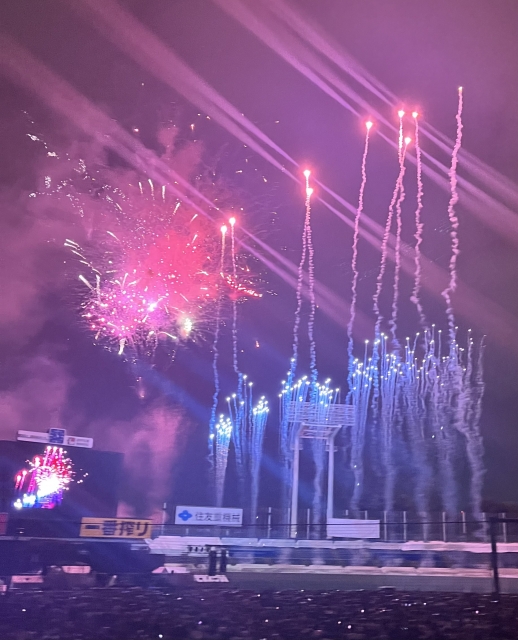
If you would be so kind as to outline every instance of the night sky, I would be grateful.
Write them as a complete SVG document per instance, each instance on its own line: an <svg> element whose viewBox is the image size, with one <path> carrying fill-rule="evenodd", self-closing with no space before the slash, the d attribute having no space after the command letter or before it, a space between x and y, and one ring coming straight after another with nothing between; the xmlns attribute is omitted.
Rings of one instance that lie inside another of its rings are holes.
<svg viewBox="0 0 518 640"><path fill-rule="evenodd" d="M470 326L478 340L486 334L485 395L482 421L487 467L484 497L501 502L518 502L518 340L517 246L518 92L515 79L518 56L518 6L514 0L456 1L299 0L288 5L321 34L330 50L347 57L351 74L313 49L314 33L303 38L269 11L270 2L180 0L52 2L18 1L4 5L0 30L0 437L10 440L18 429L44 430L61 424L71 434L93 436L97 447L125 452L128 476L123 499L138 510L157 507L164 500L203 505L208 500L205 449L212 391L210 328L205 327L196 341L178 350L174 363L153 368L141 365L149 396L139 400L132 371L119 357L96 344L80 323L63 242L75 224L58 213L32 205L28 195L39 188L49 164L42 147L27 136L36 133L61 148L104 144L110 121L129 133L153 154L161 152L157 133L166 123L178 126L181 144L203 144L202 162L232 194L241 226L294 265L299 261L304 210L302 168L311 167L315 178L356 208L366 117L374 118L365 213L383 226L398 169L396 150L379 133L396 142L396 134L380 118L397 127L397 108L420 111L424 130L444 137L450 150L454 136L458 85L464 86L464 137L460 160L460 285L454 301L461 339ZM354 214L316 186L313 210L316 273L320 304L316 327L318 367L322 375L344 385L347 366L346 328L351 279L352 228L318 201L321 195L351 222ZM264 298L239 304L240 365L274 406L291 354L295 294L293 288L257 258L249 258ZM449 260L448 191L425 176L423 252L431 263L444 270ZM359 245L360 289L357 339L372 336L372 299L380 251L362 239ZM259 146L302 179L296 184L223 125L225 120L235 123L228 104L279 147ZM274 504L277 423L274 415L268 425L262 504ZM429 317L440 326L445 326L444 304L433 272L427 271L422 299ZM402 275L400 329L411 336L419 328L414 307L408 302L413 281ZM422 148L444 184L451 155L424 135ZM237 385L231 369L230 325L225 324L221 364L223 397ZM412 218L416 192L414 165L408 171L405 241L412 243ZM311 62L327 70L345 90L326 95L320 74L310 78ZM282 269L282 264L242 232L239 237ZM357 80L358 68L378 89L377 96ZM87 117L88 108L100 110L107 119ZM113 151L107 161L114 166L123 162ZM227 503L235 500L231 475ZM253 8L253 15L243 14L246 28L235 17ZM295 168L279 149L301 166ZM75 90L76 103L66 96Z"/></svg>

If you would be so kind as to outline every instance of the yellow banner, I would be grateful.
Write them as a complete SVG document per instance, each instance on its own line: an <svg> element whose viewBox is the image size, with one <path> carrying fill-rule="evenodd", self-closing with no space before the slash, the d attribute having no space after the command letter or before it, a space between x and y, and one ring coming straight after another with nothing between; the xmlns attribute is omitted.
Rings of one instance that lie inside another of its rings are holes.
<svg viewBox="0 0 518 640"><path fill-rule="evenodd" d="M152 521L144 519L112 518L97 518L83 517L81 522L80 533L80 537L115 538L136 538L145 539L151 537L152 529Z"/></svg>

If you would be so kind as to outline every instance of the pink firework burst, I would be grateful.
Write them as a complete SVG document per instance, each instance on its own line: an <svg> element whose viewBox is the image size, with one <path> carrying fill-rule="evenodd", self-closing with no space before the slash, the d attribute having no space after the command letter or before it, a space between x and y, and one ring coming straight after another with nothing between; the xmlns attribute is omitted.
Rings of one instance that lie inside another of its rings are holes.
<svg viewBox="0 0 518 640"><path fill-rule="evenodd" d="M103 218L103 224L111 223L110 228L95 231L95 240L90 247L82 248L70 239L65 244L80 257L89 272L78 276L86 288L82 308L82 316L97 340L102 341L117 349L120 355L129 349L139 356L152 354L160 340L179 342L192 336L197 327L207 319L216 299L223 294L226 287L219 269L219 243L215 224L176 199L167 197L165 189L156 190L154 184L128 188L125 193L115 190L105 197L107 202L116 209L117 215Z"/></svg>
<svg viewBox="0 0 518 640"><path fill-rule="evenodd" d="M14 503L15 508L42 508L51 509L60 504L63 498L63 494L73 478L72 463L61 447L53 446L47 446L43 455L34 457L33 461L29 462L29 469L25 469L19 472L15 479L15 489L18 495Z"/></svg>

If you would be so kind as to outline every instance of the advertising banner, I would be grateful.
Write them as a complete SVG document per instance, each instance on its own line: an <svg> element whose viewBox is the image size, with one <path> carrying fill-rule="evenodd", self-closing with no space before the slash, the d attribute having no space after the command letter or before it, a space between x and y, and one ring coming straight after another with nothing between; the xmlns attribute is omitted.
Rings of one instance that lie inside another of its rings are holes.
<svg viewBox="0 0 518 640"><path fill-rule="evenodd" d="M49 434L45 432L35 432L23 430L19 430L17 433L17 440L22 441L42 443L49 443Z"/></svg>
<svg viewBox="0 0 518 640"><path fill-rule="evenodd" d="M86 437L70 436L66 436L64 442L65 445L70 446L86 448L93 448L93 439Z"/></svg>
<svg viewBox="0 0 518 640"><path fill-rule="evenodd" d="M11 578L11 584L21 585L26 584L43 584L44 580L42 575L38 574L39 575L13 575Z"/></svg>
<svg viewBox="0 0 518 640"><path fill-rule="evenodd" d="M233 508L197 507L180 505L176 507L175 516L175 524L184 525L215 526L222 526L226 527L231 526L239 527L242 526L243 513L243 509Z"/></svg>
<svg viewBox="0 0 518 640"><path fill-rule="evenodd" d="M93 448L93 439L88 437L68 436L66 435L66 431L61 429L52 429L48 432L37 432L22 430L17 431L17 440L19 441L34 442L48 444L53 444L63 446L70 446L86 448Z"/></svg>
<svg viewBox="0 0 518 640"><path fill-rule="evenodd" d="M152 530L152 521L144 519L114 518L99 518L83 517L81 522L80 533L80 537L113 538L138 538L142 539L151 538Z"/></svg>

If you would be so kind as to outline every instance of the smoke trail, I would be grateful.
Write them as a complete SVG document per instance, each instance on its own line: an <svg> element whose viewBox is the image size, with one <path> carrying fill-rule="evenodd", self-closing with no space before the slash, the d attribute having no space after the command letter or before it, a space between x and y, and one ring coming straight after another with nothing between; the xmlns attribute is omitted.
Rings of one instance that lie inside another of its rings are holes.
<svg viewBox="0 0 518 640"><path fill-rule="evenodd" d="M392 314L389 324L392 336L393 345L395 349L399 349L399 343L396 336L399 292L399 285L401 265L401 242L402 220L402 207L405 197L404 183L406 150L411 139L405 137L405 144L401 156L401 167L400 172L401 176L400 185L400 193L396 203L396 235L394 284L393 291Z"/></svg>
<svg viewBox="0 0 518 640"><path fill-rule="evenodd" d="M471 473L470 486L470 500L473 516L477 520L481 520L481 496L485 471L483 461L483 443L480 431L480 421L482 406L482 399L484 391L483 372L483 356L484 346L482 341L478 349L478 357L474 362L474 344L470 331L469 336L466 365L463 371L463 383L459 401L461 415L456 425L458 429L464 436L466 440L466 451Z"/></svg>
<svg viewBox="0 0 518 640"><path fill-rule="evenodd" d="M316 305L314 287L315 283L314 270L314 250L312 242L311 215L311 197L313 190L309 185L309 171L305 171L306 185L306 198L305 202L306 216L305 221L308 252L308 283L310 306L310 311L308 321L308 335L310 347L310 370L311 374L310 395L310 402L319 410L322 402L327 408L327 400L325 396L326 386L323 390L317 383L318 374L316 362L316 345L314 337L314 328ZM313 507L313 524L317 525L317 530L322 523L323 483L325 459L325 441L321 438L312 438L312 450L315 467Z"/></svg>
<svg viewBox="0 0 518 640"><path fill-rule="evenodd" d="M352 391L352 378L354 369L353 350L353 329L356 313L357 291L357 285L359 274L357 266L358 245L359 231L359 223L363 211L364 201L364 194L367 178L366 169L366 165L369 143L369 133L373 123L369 121L366 124L366 131L365 142L362 160L361 173L362 178L361 183L358 202L358 206L355 217L354 228L351 266L353 277L351 291L350 318L347 326L348 346L348 385L349 389L347 399L350 399Z"/></svg>
<svg viewBox="0 0 518 640"><path fill-rule="evenodd" d="M325 462L326 442L324 438L313 438L311 441L312 452L315 465L315 474L313 484L314 488L312 506L312 524L316 525L313 529L315 537L320 538L320 527L324 521L323 516L323 508L324 504L323 495L323 486Z"/></svg>
<svg viewBox="0 0 518 640"><path fill-rule="evenodd" d="M293 387L295 374L298 362L299 332L301 319L302 299L302 290L304 278L304 267L308 250L308 202L310 195L307 190L309 189L308 183L310 171L305 169L304 174L306 182L306 212L303 229L301 259L298 267L296 291L296 306L293 333L293 350L286 382L283 382L284 387L281 396L281 414L280 437L281 450L284 461L285 481L284 485L287 489L290 484L290 469L292 457L292 448L294 435L293 430L294 423L290 422L288 409L290 401L289 392ZM283 498L288 498L286 494Z"/></svg>
<svg viewBox="0 0 518 640"><path fill-rule="evenodd" d="M252 503L254 494L254 478L258 490L258 482L260 465L262 453L262 443L268 410L267 403L262 396L259 405L260 411L253 407L253 381L246 384L247 376L240 374L240 392L227 397L228 408L232 427L232 438L233 438L240 497L241 501L244 506ZM252 524L256 523L253 515Z"/></svg>
<svg viewBox="0 0 518 640"><path fill-rule="evenodd" d="M438 446L439 468L442 476L441 481L441 491L444 510L450 515L455 515L458 510L458 494L455 473L455 460L457 452L456 446L455 425L458 421L458 412L456 408L458 404L459 389L458 360L458 346L450 344L450 350L447 356L442 357L441 329L438 333L437 368L437 374L434 387L432 388L431 409L433 420L433 436Z"/></svg>
<svg viewBox="0 0 518 640"><path fill-rule="evenodd" d="M253 435L253 382L245 383L247 379L246 375L240 375L239 380L239 384L237 396L239 408L239 415L237 424L239 428L239 437L236 441L236 461L238 468L238 478L240 485L240 493L243 505L248 505L251 501L251 497L250 493L251 485L250 479L252 460L251 450Z"/></svg>
<svg viewBox="0 0 518 640"><path fill-rule="evenodd" d="M421 221L421 213L423 206L422 160L419 136L419 127L418 118L419 114L413 111L413 115L415 126L415 142L417 175L417 207L415 213L415 219L416 231L414 236L416 240L415 249L415 271L414 286L411 297L411 300L416 306L421 326L426 328L427 322L421 302L420 297L422 268L421 261L421 250L422 236L424 225Z"/></svg>
<svg viewBox="0 0 518 640"><path fill-rule="evenodd" d="M450 279L448 285L442 294L446 302L446 313L448 321L449 345L449 352L441 364L441 383L439 394L441 398L442 422L444 423L439 434L439 441L442 446L442 463L445 474L444 481L444 497L446 510L452 514L456 514L458 509L458 494L456 490L456 486L454 465L457 457L458 433L465 433L465 426L466 395L465 384L466 378L461 360L461 350L456 339L456 329L454 315L451 303L451 294L456 288L456 261L459 253L457 232L459 224L454 207L458 200L458 195L456 190L457 178L456 173L458 152L460 148L462 136L462 91L460 87L459 92L459 105L457 115L457 136L452 155L452 162L449 174L450 178L451 195L448 207L448 213L451 226L450 232L452 251L449 267ZM471 371L471 346L469 346L468 364Z"/></svg>
<svg viewBox="0 0 518 640"><path fill-rule="evenodd" d="M482 403L485 387L483 376L483 358L485 345L482 339L478 349L478 356L474 380L473 409L471 425L471 436L468 445L468 454L469 458L472 463L471 498L472 508L474 516L480 520L482 511L481 500L483 484L483 479L485 472L483 460L484 450L482 436L480 432L480 422L482 411Z"/></svg>
<svg viewBox="0 0 518 640"><path fill-rule="evenodd" d="M394 211L401 186L404 173L404 164L400 159L400 168L391 200L388 213L382 241L380 267L377 278L375 293L373 297L373 306L376 317L375 330L376 339L379 339L382 316L380 311L379 302L382 289L383 279L386 267L387 257L387 248Z"/></svg>
<svg viewBox="0 0 518 640"><path fill-rule="evenodd" d="M323 498L326 439L322 437L323 433L320 431L324 425L329 424L329 412L331 405L337 402L338 395L332 391L329 387L330 380L326 380L322 385L317 382L309 384L311 408L314 421L317 426L317 431L311 440L311 447L313 458L315 465L315 473L313 482L312 523L317 526L313 529L313 534L320 537L320 527L324 521L323 516L323 507L325 503Z"/></svg>
<svg viewBox="0 0 518 640"><path fill-rule="evenodd" d="M416 476L414 491L416 509L423 523L424 540L428 540L429 534L429 498L432 476L427 454L427 443L425 435L426 404L424 398L425 385L428 381L428 371L425 366L429 359L430 341L425 338L425 351L423 364L420 368L415 357L416 344L411 351L407 340L405 355L405 369L402 392L403 414L406 418L408 435Z"/></svg>
<svg viewBox="0 0 518 640"><path fill-rule="evenodd" d="M245 385L247 376L242 374L239 368L238 355L237 306L237 299L233 299L232 304L232 349L233 369L238 378L237 393L232 395L232 403L229 407L233 429L233 435L240 494L243 506L254 502L253 489L250 493L249 475L254 485L254 459L257 455L256 465L260 465L262 446L262 436L260 436L261 445L258 449L254 449L254 411L252 397L252 381ZM232 216L229 221L231 229L231 256L233 280L237 285L237 268L235 248L235 227L236 219ZM256 493L258 493L258 480L259 466L257 466ZM255 524L255 514L252 514L252 524Z"/></svg>
<svg viewBox="0 0 518 640"><path fill-rule="evenodd" d="M251 486L251 521L254 525L256 521L259 490L259 481L263 444L265 429L269 411L268 403L262 395L257 406L253 408L251 419L250 456Z"/></svg>
<svg viewBox="0 0 518 640"><path fill-rule="evenodd" d="M237 300L235 297L232 301L233 320L232 325L233 358L233 367L235 372L238 376L239 379L241 376L238 365L238 351L237 328ZM232 270L234 282L237 284L237 270L235 252L235 224L236 220L233 216L229 221L231 229L231 250Z"/></svg>
<svg viewBox="0 0 518 640"><path fill-rule="evenodd" d="M451 294L455 291L457 282L457 273L456 269L457 259L460 252L459 247L458 233L459 221L455 211L455 207L459 198L457 190L457 176L458 154L460 150L462 141L462 130L463 126L462 121L463 97L462 87L459 87L458 94L458 109L456 117L457 125L457 130L456 139L452 154L451 166L449 171L450 187L451 194L448 206L448 214L451 226L450 236L452 252L449 265L449 271L450 277L448 285L441 293L444 298L446 303L446 311L448 318L450 341L453 344L455 337L455 323L454 314L451 301Z"/></svg>
<svg viewBox="0 0 518 640"><path fill-rule="evenodd" d="M234 446L240 496L244 500L243 489L246 475L245 466L245 457L244 444L245 440L244 425L242 418L244 400L238 401L236 392L226 398L230 418L232 425L232 435Z"/></svg>
<svg viewBox="0 0 518 640"><path fill-rule="evenodd" d="M383 283L383 279L386 268L388 243L394 210L402 184L403 177L405 169L403 155L403 136L402 119L404 115L404 111L399 111L398 114L400 120L398 149L399 167L399 172L390 203L382 241L380 266L376 282L376 287L373 299L373 308L376 316L375 329L375 338L372 359L373 368L372 375L372 381L374 392L372 396L372 407L374 414L374 419L377 420L379 415L378 406L380 396L379 361L379 347L384 348L384 343L380 338L381 323L383 318L380 309L380 299Z"/></svg>
<svg viewBox="0 0 518 640"><path fill-rule="evenodd" d="M216 502L216 507L221 507L223 503L224 488L228 459L228 454L232 429L232 421L228 418L224 418L223 413L220 417L215 429L215 445L216 453L215 476Z"/></svg>
<svg viewBox="0 0 518 640"><path fill-rule="evenodd" d="M417 333L412 347L408 338L404 352L386 353L387 337L382 334L380 342L372 348L377 357L368 357L368 342L366 346L363 361L354 360L351 401L355 409L355 420L351 434L351 466L354 477L354 487L350 502L352 513L357 513L363 495L364 461L367 426L373 432L371 465L380 457L383 482L380 492L384 500L384 509L388 512L394 509L397 476L404 469L397 464L396 437L408 445L414 462L414 501L423 524L424 539L429 538L429 529L426 524L432 492L436 492L448 517L456 517L459 505L459 481L457 467L460 443L465 441L465 450L470 469L469 495L473 516L479 520L481 516L481 494L484 474L483 455L483 443L480 431L480 420L484 390L482 361L483 344L476 355L472 338L469 334L468 349L462 349L456 340L448 345L445 356L442 352L441 330L437 335L433 324L423 339L423 355L418 357L416 353L419 337ZM375 404L371 398L376 392L380 396ZM379 385L378 391L373 387L376 379Z"/></svg>
<svg viewBox="0 0 518 640"><path fill-rule="evenodd" d="M219 342L221 311L221 295L218 295L216 306L216 325L213 344L213 361L212 365L214 378L214 392L212 402L211 416L209 426L209 439L208 443L209 449L209 453L208 457L211 470L214 468L214 440L215 436L216 414L220 390L220 385L218 368L219 350ZM224 224L221 228L221 244L220 271L222 278L224 274L225 242L227 228Z"/></svg>
<svg viewBox="0 0 518 640"><path fill-rule="evenodd" d="M355 409L355 418L351 436L351 463L354 479L354 485L350 505L352 512L358 511L360 498L363 491L363 481L364 475L363 458L365 439L365 434L369 410L369 403L372 384L374 367L373 360L368 357L368 341L365 341L364 363L354 360L357 366L352 379L352 402ZM384 352L382 343L381 352L383 358Z"/></svg>
<svg viewBox="0 0 518 640"><path fill-rule="evenodd" d="M357 266L359 224L364 204L364 194L367 178L366 169L369 141L369 135L372 124L369 120L366 124L366 133L361 172L362 178L355 220L353 239L352 261L351 265L353 274L351 293L350 320L347 327L348 341L348 389L347 402L352 402L355 407L355 419L351 434L352 443L351 450L351 466L353 471L354 481L353 495L351 501L351 509L357 510L360 496L363 489L363 454L368 405L367 406L369 394L365 394L363 376L367 373L368 379L367 387L370 392L370 383L372 379L364 366L363 370L357 368L355 374L355 366L358 361L353 359L353 329L356 312L357 292L357 285L359 274ZM363 365L367 364L365 359Z"/></svg>
<svg viewBox="0 0 518 640"><path fill-rule="evenodd" d="M394 496L396 477L396 471L394 463L394 449L393 436L400 416L396 416L396 411L401 371L401 364L399 354L393 353L380 360L380 385L381 407L378 422L381 428L382 440L382 456L385 474L384 499L384 509L389 513L394 510Z"/></svg>
<svg viewBox="0 0 518 640"><path fill-rule="evenodd" d="M238 342L237 319L237 298L232 299L232 349L233 369L236 374L238 379L237 392L237 403L239 408L234 417L234 439L237 444L236 453L239 448L239 455L243 464L244 457L243 448L247 440L247 425L246 404L243 397L243 374L240 372L238 364ZM235 285L237 285L237 269L235 251L235 227L236 219L232 216L229 221L231 229L231 251L232 273ZM241 476L241 489L244 498L244 486L246 473L243 469ZM237 468L240 469L240 464Z"/></svg>

